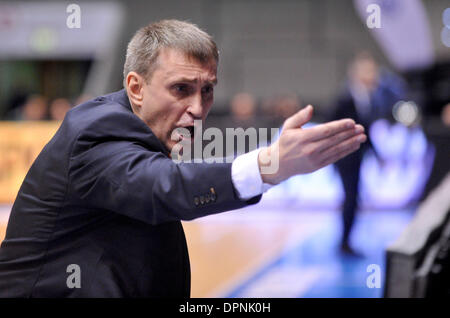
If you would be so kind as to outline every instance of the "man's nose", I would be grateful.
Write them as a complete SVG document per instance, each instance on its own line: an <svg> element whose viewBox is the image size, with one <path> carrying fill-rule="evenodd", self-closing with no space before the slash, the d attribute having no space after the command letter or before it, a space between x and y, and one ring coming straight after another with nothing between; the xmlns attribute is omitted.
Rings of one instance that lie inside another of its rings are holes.
<svg viewBox="0 0 450 318"><path fill-rule="evenodd" d="M188 111L193 117L197 119L201 119L203 114L203 107L202 98L201 94L197 94L190 99L190 104L188 110Z"/></svg>

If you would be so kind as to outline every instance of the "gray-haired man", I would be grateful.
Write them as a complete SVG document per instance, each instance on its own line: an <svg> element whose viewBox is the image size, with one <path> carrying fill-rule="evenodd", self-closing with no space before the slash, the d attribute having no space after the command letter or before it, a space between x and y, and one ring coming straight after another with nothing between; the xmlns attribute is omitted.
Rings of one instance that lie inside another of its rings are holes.
<svg viewBox="0 0 450 318"><path fill-rule="evenodd" d="M176 133L181 127L193 132L194 120L205 120L213 102L213 93L217 78L218 51L210 36L192 24L174 20L163 20L140 29L129 43L124 70L124 90L94 99L76 107L68 113L59 130L37 158L25 179L12 209L5 239L0 250L0 297L105 297L190 296L190 276L189 259L181 221L238 208L258 202L265 189L296 174L312 172L353 152L365 141L364 129L350 120L337 121L307 129L300 128L312 117L312 107L308 107L287 119L278 141L268 147L240 156L232 163L174 163L169 156L174 144L188 136ZM278 169L266 169L276 160Z"/></svg>

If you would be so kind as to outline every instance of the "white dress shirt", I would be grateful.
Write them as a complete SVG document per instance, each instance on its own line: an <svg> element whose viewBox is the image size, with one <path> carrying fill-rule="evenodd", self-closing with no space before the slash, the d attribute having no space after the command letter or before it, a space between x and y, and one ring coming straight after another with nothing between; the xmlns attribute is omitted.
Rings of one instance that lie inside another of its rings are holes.
<svg viewBox="0 0 450 318"><path fill-rule="evenodd" d="M265 192L273 186L262 181L262 179L259 168L258 159L258 154L264 148L260 148L239 156L232 162L232 181L234 186L238 193L239 198L243 200L247 200Z"/></svg>

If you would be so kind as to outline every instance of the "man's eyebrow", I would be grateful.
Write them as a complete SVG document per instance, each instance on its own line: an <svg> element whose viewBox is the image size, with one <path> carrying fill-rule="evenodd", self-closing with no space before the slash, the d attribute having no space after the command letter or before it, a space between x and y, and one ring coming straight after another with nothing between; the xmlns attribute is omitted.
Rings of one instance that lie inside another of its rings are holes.
<svg viewBox="0 0 450 318"><path fill-rule="evenodd" d="M181 77L183 78L178 78L173 80L173 82L180 82L197 83L198 81L198 79L197 78L193 78ZM211 84L215 85L219 82L218 81L216 77L212 80L206 80L206 82Z"/></svg>

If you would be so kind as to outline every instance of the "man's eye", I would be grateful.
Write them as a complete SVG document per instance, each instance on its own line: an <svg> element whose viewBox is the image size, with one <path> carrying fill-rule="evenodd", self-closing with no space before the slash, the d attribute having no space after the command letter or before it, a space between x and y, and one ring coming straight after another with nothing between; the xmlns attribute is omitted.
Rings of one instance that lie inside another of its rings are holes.
<svg viewBox="0 0 450 318"><path fill-rule="evenodd" d="M188 95L192 93L191 87L189 85L185 84L174 84L171 89L175 95L176 94L179 95L184 96Z"/></svg>
<svg viewBox="0 0 450 318"><path fill-rule="evenodd" d="M204 94L208 94L213 92L213 87L211 86L207 86L202 89L202 90Z"/></svg>
<svg viewBox="0 0 450 318"><path fill-rule="evenodd" d="M182 85L175 85L174 88L176 92L181 92L179 93L187 92L188 90L188 89L187 85L180 84Z"/></svg>

